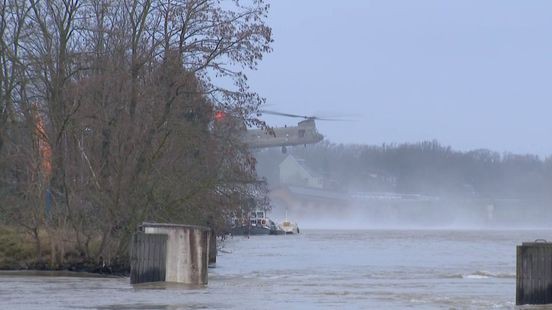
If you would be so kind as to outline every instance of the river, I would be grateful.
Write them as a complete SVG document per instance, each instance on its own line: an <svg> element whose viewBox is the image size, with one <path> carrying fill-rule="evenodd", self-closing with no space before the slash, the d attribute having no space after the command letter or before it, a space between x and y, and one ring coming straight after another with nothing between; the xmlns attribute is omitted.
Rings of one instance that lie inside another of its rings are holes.
<svg viewBox="0 0 552 310"><path fill-rule="evenodd" d="M515 246L524 241L539 239L552 239L552 231L440 230L365 230L353 231L305 230L299 235L237 237L226 239L217 259L217 267L209 270L209 284L205 287L187 287L163 284L131 286L128 278L100 278L0 275L0 309L258 309L443 309L503 309L514 308L515 294Z"/></svg>

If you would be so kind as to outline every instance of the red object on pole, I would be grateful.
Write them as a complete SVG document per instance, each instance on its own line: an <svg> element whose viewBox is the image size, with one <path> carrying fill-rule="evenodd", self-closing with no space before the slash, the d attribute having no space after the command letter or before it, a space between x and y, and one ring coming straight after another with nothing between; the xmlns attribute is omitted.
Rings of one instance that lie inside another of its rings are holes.
<svg viewBox="0 0 552 310"><path fill-rule="evenodd" d="M215 117L214 117L216 121L222 121L225 117L225 113L221 111L217 111L215 114Z"/></svg>

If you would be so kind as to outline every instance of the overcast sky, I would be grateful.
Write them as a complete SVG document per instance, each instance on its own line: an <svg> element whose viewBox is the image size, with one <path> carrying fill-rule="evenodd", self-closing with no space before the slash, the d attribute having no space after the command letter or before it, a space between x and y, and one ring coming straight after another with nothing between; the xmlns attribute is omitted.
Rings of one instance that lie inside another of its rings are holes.
<svg viewBox="0 0 552 310"><path fill-rule="evenodd" d="M256 72L248 73L252 87L267 98L271 110L291 113L328 116L348 116L356 118L357 122L317 122L318 130L333 142L372 144L412 142L435 139L458 150L483 148L520 153L552 154L552 1L466 1L416 1L368 0L351 1L306 1L272 0L269 22L273 29L275 50L265 58ZM295 124L294 119L266 116L271 125Z"/></svg>

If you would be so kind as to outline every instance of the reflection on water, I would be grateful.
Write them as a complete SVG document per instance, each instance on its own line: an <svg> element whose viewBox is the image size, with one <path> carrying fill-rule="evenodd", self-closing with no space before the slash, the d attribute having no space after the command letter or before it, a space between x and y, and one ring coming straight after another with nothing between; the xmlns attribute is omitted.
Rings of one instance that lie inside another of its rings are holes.
<svg viewBox="0 0 552 310"><path fill-rule="evenodd" d="M151 282L149 283L132 284L132 287L136 289L148 290L162 290L167 289L194 290L204 289L208 287L205 285L188 284L168 282Z"/></svg>
<svg viewBox="0 0 552 310"><path fill-rule="evenodd" d="M552 231L474 231L374 230L370 231L305 231L302 235L286 236L256 236L249 238L237 237L227 240L217 260L217 267L209 270L209 284L205 287L192 287L174 284L161 283L130 285L128 278L102 278L18 276L8 273L0 273L0 309L48 309L71 308L94 309L263 309L297 308L306 309L335 308L362 309L372 308L401 309L406 307L418 309L457 308L483 309L496 308L513 308L515 296L515 244L539 238L551 239Z"/></svg>

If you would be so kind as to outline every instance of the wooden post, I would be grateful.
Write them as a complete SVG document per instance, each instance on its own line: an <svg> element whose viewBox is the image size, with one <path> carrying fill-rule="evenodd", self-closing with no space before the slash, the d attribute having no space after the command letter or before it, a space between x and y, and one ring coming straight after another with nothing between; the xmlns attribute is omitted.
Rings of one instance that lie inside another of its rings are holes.
<svg viewBox="0 0 552 310"><path fill-rule="evenodd" d="M197 285L204 285L208 283L208 273L209 245L211 237L211 230L207 227L187 225L156 223L143 223L141 229L147 234L165 234L167 238L166 271L165 281Z"/></svg>
<svg viewBox="0 0 552 310"><path fill-rule="evenodd" d="M535 305L552 304L552 243L549 243L544 240L538 240L534 242L524 242L521 246L517 246L516 273L516 305L522 305L531 304Z"/></svg>
<svg viewBox="0 0 552 310"><path fill-rule="evenodd" d="M209 245L209 261L208 263L210 267L214 267L216 264L217 249L216 238L214 231L211 231Z"/></svg>
<svg viewBox="0 0 552 310"><path fill-rule="evenodd" d="M146 234L142 232L138 232L133 235L132 240L130 258L131 270L131 274L130 278L131 284L150 282L165 281L166 271L166 255L167 235L161 234Z"/></svg>

